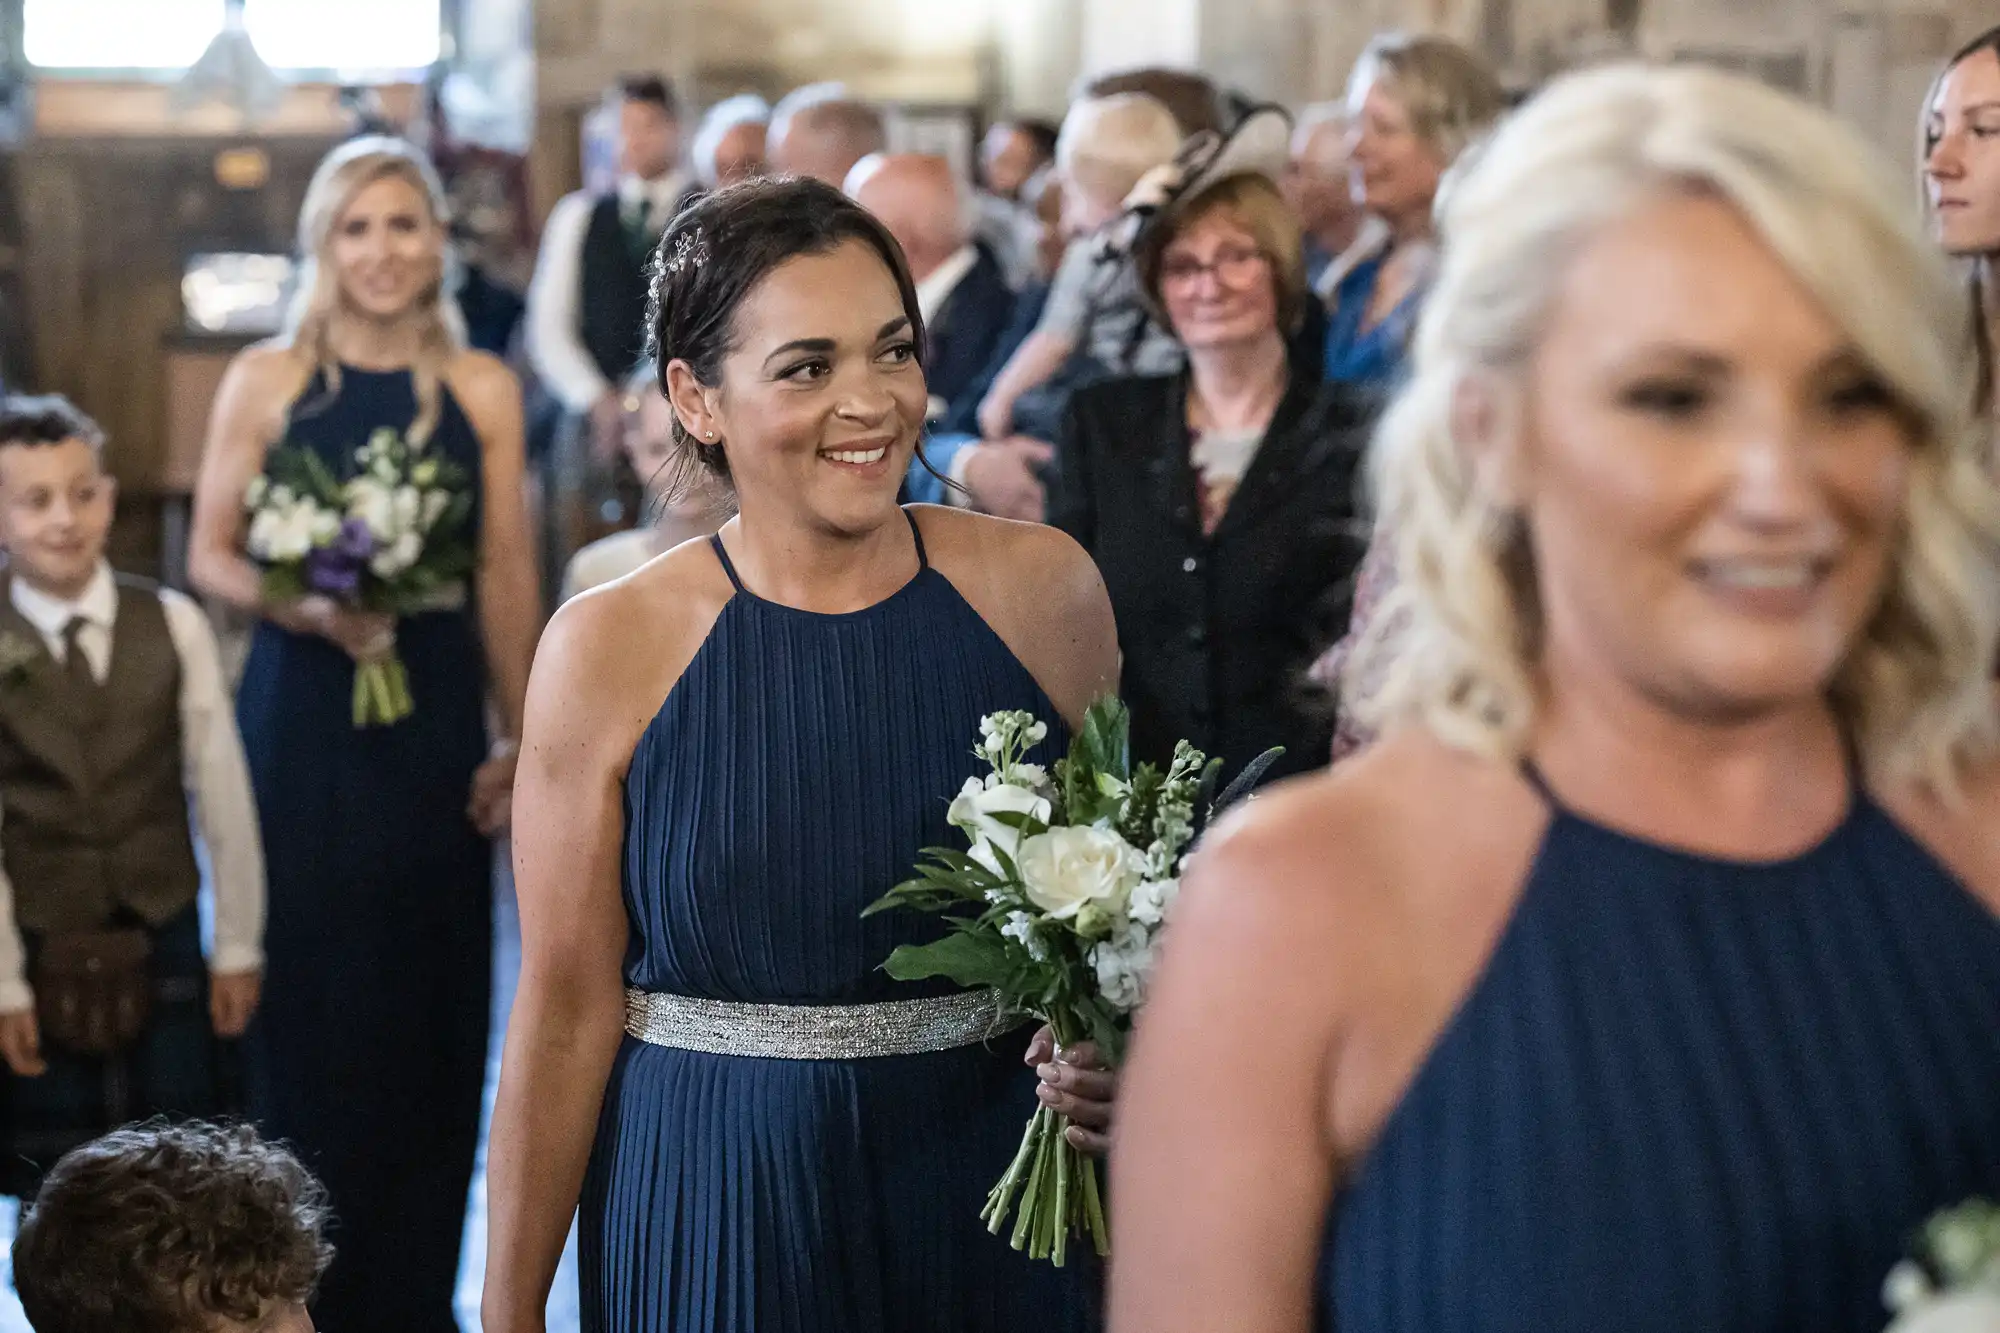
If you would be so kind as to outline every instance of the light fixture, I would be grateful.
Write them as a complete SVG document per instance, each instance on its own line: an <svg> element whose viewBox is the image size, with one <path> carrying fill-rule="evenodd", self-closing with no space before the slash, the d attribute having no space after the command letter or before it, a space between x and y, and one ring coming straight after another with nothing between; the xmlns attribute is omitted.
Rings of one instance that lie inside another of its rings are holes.
<svg viewBox="0 0 2000 1333"><path fill-rule="evenodd" d="M283 104L287 84L258 53L249 35L244 16L245 0L227 0L223 27L174 88L170 103L175 112L185 112L203 104L217 101L237 111L247 126L274 114Z"/></svg>

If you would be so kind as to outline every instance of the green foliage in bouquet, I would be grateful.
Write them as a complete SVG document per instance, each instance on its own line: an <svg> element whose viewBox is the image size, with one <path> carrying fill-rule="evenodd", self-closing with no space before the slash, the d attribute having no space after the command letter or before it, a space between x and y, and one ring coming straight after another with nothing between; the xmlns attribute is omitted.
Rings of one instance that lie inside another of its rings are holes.
<svg viewBox="0 0 2000 1333"><path fill-rule="evenodd" d="M991 988L1009 1013L1032 1015L1049 1024L1061 1048L1089 1039L1114 1068L1123 1056L1132 1014L1142 1002L1158 936L1177 891L1182 856L1194 836L1194 810L1210 798L1223 766L1182 740L1168 768L1130 762L1130 715L1121 701L1111 697L1094 704L1051 773L1025 757L1047 737L1047 726L1024 712L997 713L984 718L975 754L992 772L968 779L947 817L970 838L970 849L926 848L911 879L893 888L866 912L908 908L942 917L948 929L936 942L898 947L883 966L890 975L905 982L942 977L968 988ZM1088 1235L1100 1255L1109 1252L1096 1164L1066 1141L1067 1119L1041 1107L1031 1121L1016 1157L991 1194L981 1216L997 1235L1020 1193L1012 1245L1062 1265L1071 1233ZM1282 751L1273 751L1254 762L1211 809L1219 809L1253 786Z"/></svg>

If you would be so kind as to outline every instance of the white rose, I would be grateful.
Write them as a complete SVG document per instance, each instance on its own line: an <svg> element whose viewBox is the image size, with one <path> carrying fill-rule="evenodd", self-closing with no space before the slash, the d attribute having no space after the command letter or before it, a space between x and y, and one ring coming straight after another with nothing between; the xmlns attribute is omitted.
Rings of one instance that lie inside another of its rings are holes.
<svg viewBox="0 0 2000 1333"><path fill-rule="evenodd" d="M394 540L397 535L393 502L390 490L376 484L370 478L360 478L351 483L348 490L348 516L361 519L378 542L386 543Z"/></svg>
<svg viewBox="0 0 2000 1333"><path fill-rule="evenodd" d="M451 497L449 493L441 490L434 490L425 494L423 501L422 526L427 531L434 526L450 503Z"/></svg>
<svg viewBox="0 0 2000 1333"><path fill-rule="evenodd" d="M1890 1327L1889 1333L2000 1333L2000 1292L1978 1291L1950 1295L1922 1304L1919 1308L1899 1316Z"/></svg>
<svg viewBox="0 0 2000 1333"><path fill-rule="evenodd" d="M1052 813L1051 802L1026 789L1006 784L987 787L979 778L968 779L959 796L954 799L947 813L948 822L968 833L974 842L970 854L973 860L995 875L1004 875L995 848L1005 852L1009 859L1017 861L1021 842L1021 831L993 817L1000 814L1025 815L1044 822Z"/></svg>
<svg viewBox="0 0 2000 1333"><path fill-rule="evenodd" d="M301 503L284 512L273 530L269 543L269 559L282 564L301 560L313 549L316 508L309 503Z"/></svg>
<svg viewBox="0 0 2000 1333"><path fill-rule="evenodd" d="M378 577L392 578L411 568L420 556L422 549L421 539L414 534L406 532L376 554L370 561L370 568Z"/></svg>
<svg viewBox="0 0 2000 1333"><path fill-rule="evenodd" d="M1102 903L1107 909L1122 912L1132 888L1139 882L1142 862L1134 850L1115 833L1091 828L1056 828L1022 842L1017 859L1027 897L1052 918L1062 920L1073 918L1087 903Z"/></svg>
<svg viewBox="0 0 2000 1333"><path fill-rule="evenodd" d="M422 496L414 486L402 485L393 491L393 511L398 530L407 531L416 525L422 508Z"/></svg>
<svg viewBox="0 0 2000 1333"><path fill-rule="evenodd" d="M251 557L260 561L270 561L275 559L274 551L278 534L283 526L283 518L276 510L266 508L257 512L252 520L246 541L246 548Z"/></svg>

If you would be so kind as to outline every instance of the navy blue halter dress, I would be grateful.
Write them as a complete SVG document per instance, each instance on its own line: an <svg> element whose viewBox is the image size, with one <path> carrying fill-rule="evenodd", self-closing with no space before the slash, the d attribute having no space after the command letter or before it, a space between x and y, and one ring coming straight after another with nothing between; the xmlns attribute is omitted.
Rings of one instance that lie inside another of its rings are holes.
<svg viewBox="0 0 2000 1333"><path fill-rule="evenodd" d="M1978 1196L2000 1198L2000 920L1863 793L1828 838L1794 859L1747 865L1702 857L1621 834L1569 811L1543 788L1555 814L1516 910L1488 963L1333 1210L1322 1266L1322 1328L1348 1333L1879 1333L1887 1321L1881 1284L1933 1211Z"/></svg>
<svg viewBox="0 0 2000 1333"><path fill-rule="evenodd" d="M334 644L260 622L238 691L238 713L258 809L268 873L267 971L263 1002L249 1035L249 1110L265 1134L292 1142L330 1190L337 1253L313 1308L325 1329L457 1333L453 1304L464 1215L477 1144L488 1026L491 962L491 849L465 813L473 774L486 755L486 670L475 618L470 607L402 618L397 627L398 651L408 670L416 713L394 726L357 730L352 723L353 661ZM353 454L377 428L408 429L418 412L411 374L344 368L337 395L317 376L293 409L286 443L315 451L338 477L353 474ZM428 449L465 469L478 523L481 443L448 390Z"/></svg>
<svg viewBox="0 0 2000 1333"><path fill-rule="evenodd" d="M971 751L984 713L1028 709L1051 728L1036 760L1047 763L1067 748L1060 717L1027 670L942 574L927 564L918 532L919 573L888 599L852 614L819 614L766 601L743 587L718 539L713 546L737 590L638 744L627 775L623 889L632 937L624 975L638 989L726 1001L792 1005L861 1004L948 993L895 982L878 969L895 946L937 938L936 919L902 911L861 919L863 908L909 874L923 846L964 844L944 820L948 804L977 765ZM583 1326L592 1333L1039 1333L1096 1327L1098 1272L1074 1258L1066 1271L1029 1261L983 1227L977 1214L1037 1106L1024 1029L987 1044L934 1053L852 1060L761 1059L687 1052L626 1039L609 1082L580 1212Z"/></svg>

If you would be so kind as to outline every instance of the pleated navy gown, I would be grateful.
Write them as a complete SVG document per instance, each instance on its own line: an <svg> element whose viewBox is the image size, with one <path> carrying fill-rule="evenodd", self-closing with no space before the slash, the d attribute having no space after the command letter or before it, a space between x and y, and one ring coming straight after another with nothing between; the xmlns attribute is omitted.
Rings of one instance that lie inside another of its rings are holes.
<svg viewBox="0 0 2000 1333"><path fill-rule="evenodd" d="M718 542L714 549L738 589L636 747L627 778L624 892L632 933L625 978L631 987L725 1001L796 1005L875 1003L949 992L896 983L878 969L895 946L937 938L936 919L902 911L861 919L863 908L909 874L923 846L964 844L944 820L949 801L978 766L971 752L984 713L1028 709L1051 727L1037 760L1048 762L1066 746L1060 717L1026 669L921 551L919 574L886 600L849 615L786 608L745 590ZM583 1326L594 1333L1057 1333L1096 1327L1097 1265L1073 1258L1066 1271L1028 1260L986 1230L977 1215L1037 1106L1024 1029L989 1044L915 1056L809 1061L718 1056L625 1041L610 1080L581 1208Z"/></svg>
<svg viewBox="0 0 2000 1333"><path fill-rule="evenodd" d="M1323 1267L1323 1329L1371 1333L1878 1333L1887 1323L1881 1284L1929 1214L1976 1196L2000 1198L2000 920L1864 793L1829 837L1798 857L1754 865L1703 857L1625 835L1570 811L1543 788L1556 813L1520 901L1490 960L1334 1209Z"/></svg>
<svg viewBox="0 0 2000 1333"><path fill-rule="evenodd" d="M248 1087L251 1112L264 1133L292 1143L330 1190L337 1255L313 1307L323 1329L457 1333L453 1304L464 1215L477 1144L488 1027L491 966L491 849L465 813L473 774L486 755L486 667L474 614L467 609L404 617L397 626L398 651L408 670L416 713L396 726L356 730L352 720L353 661L333 644L260 622L239 687L238 710L267 858L269 890L265 997L249 1035ZM418 412L411 374L347 369L335 396L317 376L294 409L287 443L315 451L337 476L353 474L353 454L377 428L407 429ZM478 518L480 442L449 391L428 449L465 469Z"/></svg>

